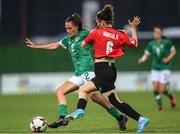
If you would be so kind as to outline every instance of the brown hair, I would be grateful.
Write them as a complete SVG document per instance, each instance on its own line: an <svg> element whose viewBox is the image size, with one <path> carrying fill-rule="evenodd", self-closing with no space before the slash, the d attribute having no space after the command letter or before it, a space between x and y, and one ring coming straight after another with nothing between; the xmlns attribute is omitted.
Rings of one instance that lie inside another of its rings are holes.
<svg viewBox="0 0 180 134"><path fill-rule="evenodd" d="M106 22L111 24L113 22L114 18L114 9L112 5L110 4L106 4L108 5L105 5L103 9L98 12L96 16L97 18L97 19L106 21Z"/></svg>
<svg viewBox="0 0 180 134"><path fill-rule="evenodd" d="M81 18L79 14L77 13L73 13L72 15L67 18L65 22L71 22L76 26L78 27L78 31L81 31L83 26Z"/></svg>

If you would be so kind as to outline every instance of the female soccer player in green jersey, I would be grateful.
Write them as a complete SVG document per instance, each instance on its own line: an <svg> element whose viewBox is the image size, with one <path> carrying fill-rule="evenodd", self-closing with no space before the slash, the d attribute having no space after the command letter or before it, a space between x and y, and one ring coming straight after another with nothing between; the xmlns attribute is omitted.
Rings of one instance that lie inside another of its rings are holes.
<svg viewBox="0 0 180 134"><path fill-rule="evenodd" d="M61 48L68 49L69 53L71 56L75 69L75 75L66 81L61 85L59 87L57 90L56 94L58 105L58 111L59 119L54 122L50 124L49 123L49 127L54 128L56 128L63 125L67 125L68 121L65 118L65 117L67 113L67 104L66 95L69 93L79 89L80 85L81 86L89 80L90 80L95 77L94 68L94 62L90 52L91 46L85 48L81 48L81 44L84 39L86 38L89 33L89 30L86 30L82 28L82 23L81 19L79 15L75 13L67 18L65 22L65 27L67 31L68 35L66 36L58 42L47 44L45 44L39 45L35 43L28 39L27 38L25 42L29 48L50 50L57 49ZM94 92L90 94L91 99L103 107L114 117L118 120L119 126L121 130L125 130L126 128L127 117L124 116L119 113L115 108L110 105L111 104L97 92Z"/></svg>
<svg viewBox="0 0 180 134"><path fill-rule="evenodd" d="M158 110L162 110L162 103L160 93L162 93L167 96L170 100L172 108L174 108L176 105L176 99L172 94L170 90L168 90L169 81L171 73L171 61L176 54L176 50L174 46L172 45L171 41L166 38L165 39L162 35L162 30L160 26L155 26L153 32L154 40L149 42L144 54L139 60L139 64L144 63L149 57L151 54L153 57L153 62L152 66L151 77L154 93L155 99L158 106Z"/></svg>

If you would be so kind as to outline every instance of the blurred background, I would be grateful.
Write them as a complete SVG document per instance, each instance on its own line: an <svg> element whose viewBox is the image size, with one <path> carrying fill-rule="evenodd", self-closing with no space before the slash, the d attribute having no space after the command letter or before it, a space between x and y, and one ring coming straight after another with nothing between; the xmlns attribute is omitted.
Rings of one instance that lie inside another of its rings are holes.
<svg viewBox="0 0 180 134"><path fill-rule="evenodd" d="M25 38L27 37L40 44L45 43L56 42L60 40L66 33L64 26L64 22L66 18L75 12L79 13L82 17L85 27L90 29L95 27L95 15L98 10L104 6L104 4L111 3L115 8L115 27L121 29L128 29L127 23L128 19L132 19L136 15L141 17L142 22L138 29L140 45L139 49L132 49L126 48L127 54L121 58L117 60L118 75L117 86L118 90L131 91L149 91L151 86L149 83L149 74L151 66L151 60L142 65L138 65L137 60L143 53L148 41L152 40L152 29L154 25L162 25L164 35L172 40L178 52L180 51L180 0L110 0L52 0L0 0L0 90L2 94L24 94L29 93L50 92L54 91L59 84L73 75L74 68L68 52L65 50L61 49L53 51L33 50L26 47L24 43ZM179 90L180 88L178 81L180 81L180 60L179 52L173 60L173 72L171 86L173 90Z"/></svg>

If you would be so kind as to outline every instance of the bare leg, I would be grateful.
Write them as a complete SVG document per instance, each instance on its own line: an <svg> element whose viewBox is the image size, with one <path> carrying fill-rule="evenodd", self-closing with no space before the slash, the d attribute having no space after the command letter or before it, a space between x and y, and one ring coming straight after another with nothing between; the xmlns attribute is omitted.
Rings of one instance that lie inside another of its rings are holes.
<svg viewBox="0 0 180 134"><path fill-rule="evenodd" d="M101 92L96 91L91 93L90 92L90 96L93 101L101 106L106 109L109 109L113 107L110 103L110 102L105 99L100 93Z"/></svg>
<svg viewBox="0 0 180 134"><path fill-rule="evenodd" d="M153 89L153 91L155 98L156 103L158 107L158 110L162 110L162 102L160 94L160 88L159 90L160 86L160 83L157 81L152 81Z"/></svg>
<svg viewBox="0 0 180 134"><path fill-rule="evenodd" d="M60 118L64 118L67 114L67 100L65 95L76 90L78 90L79 87L75 84L69 81L64 82L58 89L57 88L56 94L58 105L58 114Z"/></svg>
<svg viewBox="0 0 180 134"><path fill-rule="evenodd" d="M64 82L57 90L56 93L57 101L59 105L58 106L58 111L59 119L48 125L51 128L57 128L61 126L64 126L68 124L68 121L64 118L67 114L67 101L65 95L78 89L79 87L75 84L69 81Z"/></svg>
<svg viewBox="0 0 180 134"><path fill-rule="evenodd" d="M168 85L168 83L160 83L159 88L160 92L161 92L165 95L170 99L171 106L173 109L176 105L176 100L175 96L172 95L172 92L167 89Z"/></svg>
<svg viewBox="0 0 180 134"><path fill-rule="evenodd" d="M155 91L159 91L159 82L157 81L152 81L153 90Z"/></svg>
<svg viewBox="0 0 180 134"><path fill-rule="evenodd" d="M167 88L168 84L169 83L160 83L159 86L159 91L163 93Z"/></svg>
<svg viewBox="0 0 180 134"><path fill-rule="evenodd" d="M56 95L58 104L65 104L66 106L67 102L65 95L72 92L76 90L78 90L79 87L75 84L69 81L64 82L60 87L59 86L56 92Z"/></svg>
<svg viewBox="0 0 180 134"><path fill-rule="evenodd" d="M68 124L68 122L65 118L65 117L67 114L67 102L66 97L65 95L78 89L79 87L75 84L69 81L64 82L57 90L56 93L57 101L59 105L58 106L58 116L59 116L58 120L55 121L48 125L51 128L57 128L61 126L64 126Z"/></svg>
<svg viewBox="0 0 180 134"><path fill-rule="evenodd" d="M112 108L113 107L109 101L110 100L108 100L101 95L100 94L99 90L98 92L97 89L93 82L92 81L88 81L88 82L79 88L79 99L83 99L87 101L88 97L88 93L89 94L92 100L96 103L102 106L103 108L108 109Z"/></svg>
<svg viewBox="0 0 180 134"><path fill-rule="evenodd" d="M79 98L84 98L86 101L88 98L88 94L93 93L91 92L97 91L96 87L92 81L89 81L87 82L79 88Z"/></svg>
<svg viewBox="0 0 180 134"><path fill-rule="evenodd" d="M100 96L100 92L97 91L96 87L92 81L88 81L87 83L80 87L79 92L79 99L76 111L67 116L67 118L71 120L72 119L76 119L81 117L84 116L84 110L86 106L88 97L88 93L93 101L101 106L107 110L118 122L119 126L121 130L125 130L126 128L127 117L120 114L120 113L117 109L113 107L109 101L101 95Z"/></svg>

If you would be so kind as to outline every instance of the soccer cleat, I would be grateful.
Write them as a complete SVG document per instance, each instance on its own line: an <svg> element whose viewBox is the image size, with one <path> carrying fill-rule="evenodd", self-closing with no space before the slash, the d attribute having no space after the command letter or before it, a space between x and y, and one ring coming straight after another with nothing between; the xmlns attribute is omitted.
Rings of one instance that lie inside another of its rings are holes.
<svg viewBox="0 0 180 134"><path fill-rule="evenodd" d="M83 109L77 109L76 111L71 113L65 117L68 121L71 120L77 119L82 117L86 114L85 113Z"/></svg>
<svg viewBox="0 0 180 134"><path fill-rule="evenodd" d="M118 121L119 126L120 130L124 130L122 131L126 130L127 126L126 128L126 124L128 120L128 118L127 117L123 115L121 120Z"/></svg>
<svg viewBox="0 0 180 134"><path fill-rule="evenodd" d="M137 133L141 133L144 132L145 127L149 124L149 119L145 118L141 119L143 120L138 121L138 124Z"/></svg>
<svg viewBox="0 0 180 134"><path fill-rule="evenodd" d="M61 126L65 126L68 125L69 122L68 121L66 118L60 118L47 126L50 128L57 128Z"/></svg>
<svg viewBox="0 0 180 134"><path fill-rule="evenodd" d="M176 105L176 97L173 97L171 100L171 106L173 109Z"/></svg>

